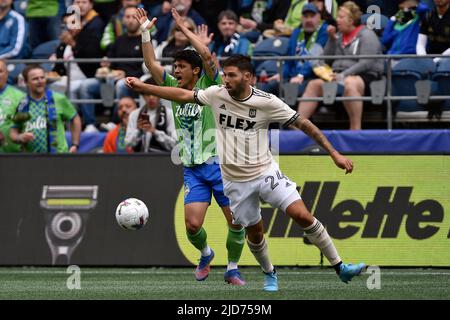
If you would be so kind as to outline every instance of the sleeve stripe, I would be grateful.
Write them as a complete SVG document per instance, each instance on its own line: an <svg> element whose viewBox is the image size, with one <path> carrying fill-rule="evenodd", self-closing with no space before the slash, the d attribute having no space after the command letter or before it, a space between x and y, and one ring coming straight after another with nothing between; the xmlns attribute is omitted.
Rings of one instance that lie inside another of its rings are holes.
<svg viewBox="0 0 450 320"><path fill-rule="evenodd" d="M198 96L198 93L199 89L197 88L195 88L194 93L194 99L196 103L202 106L205 105L199 100Z"/></svg>
<svg viewBox="0 0 450 320"><path fill-rule="evenodd" d="M300 115L296 112L290 119L283 124L283 127L287 127L297 120L297 119Z"/></svg>
<svg viewBox="0 0 450 320"><path fill-rule="evenodd" d="M17 56L20 52L24 44L25 36L25 21L23 17L19 14L12 10L10 10L10 13L13 18L15 18L17 24L18 30L16 37L16 39L14 39L15 43L13 48L10 52L4 53L4 54L0 56L1 59Z"/></svg>

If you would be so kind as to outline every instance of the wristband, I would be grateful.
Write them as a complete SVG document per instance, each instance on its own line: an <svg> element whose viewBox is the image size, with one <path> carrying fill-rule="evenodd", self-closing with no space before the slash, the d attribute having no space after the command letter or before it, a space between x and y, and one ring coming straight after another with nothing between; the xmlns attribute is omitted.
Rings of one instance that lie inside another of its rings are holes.
<svg viewBox="0 0 450 320"><path fill-rule="evenodd" d="M141 26L140 24L140 28L141 32L148 31L147 28L147 27L150 23L150 21L148 18Z"/></svg>
<svg viewBox="0 0 450 320"><path fill-rule="evenodd" d="M141 32L142 43L150 42L151 40L151 36L149 30L148 30Z"/></svg>

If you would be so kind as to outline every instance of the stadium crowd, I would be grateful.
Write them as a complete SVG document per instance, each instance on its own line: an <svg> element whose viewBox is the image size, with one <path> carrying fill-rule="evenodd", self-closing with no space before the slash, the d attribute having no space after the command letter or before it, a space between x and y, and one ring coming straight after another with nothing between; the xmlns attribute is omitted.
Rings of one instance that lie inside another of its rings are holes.
<svg viewBox="0 0 450 320"><path fill-rule="evenodd" d="M358 55L385 54L436 54L441 56L431 60L430 75L435 71L443 70L450 74L450 59L445 58L450 52L450 0L408 0L388 1L366 0L343 1L335 0L174 0L170 1L134 0L0 0L0 152L76 152L80 142L80 132L92 133L108 131L103 152L138 152L169 151L177 143L170 103L152 96L140 96L125 86L124 77L131 76L152 83L152 77L142 60L136 59L126 62L127 58L142 58L142 49L140 25L134 16L136 8L141 7L157 20L151 32L156 57L170 74L172 67L171 60L179 50L192 47L187 37L174 22L170 11L173 6L184 19L185 26L199 37L219 59L236 53L253 56L264 55L301 56L340 55L346 58L330 60L285 60L281 77L274 61L254 61L257 86L263 90L278 95L283 91L294 90L296 97L313 98L324 96L325 84L335 84L327 89L345 97L371 96L371 83L385 79L386 63L383 59L362 59ZM364 102L360 100L343 101L351 130L362 130ZM290 106L306 118L312 117L320 105L317 101L303 101ZM38 66L8 62L17 59L48 59L47 63ZM101 63L86 62L54 63L56 59L71 60L85 58L104 58ZM72 142L63 143L64 122L69 122ZM404 110L413 112L425 107L410 100ZM446 100L439 111L450 111L450 105ZM391 60L394 69L403 65L401 60ZM121 58L126 60L109 62L108 58ZM99 114L105 124L96 119ZM99 98L103 103L92 103ZM414 60L420 65L424 60Z"/></svg>

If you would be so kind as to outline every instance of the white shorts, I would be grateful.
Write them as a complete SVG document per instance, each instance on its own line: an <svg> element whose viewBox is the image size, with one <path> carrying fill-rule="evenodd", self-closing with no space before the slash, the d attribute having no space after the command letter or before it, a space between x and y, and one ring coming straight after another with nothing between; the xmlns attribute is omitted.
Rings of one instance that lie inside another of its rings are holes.
<svg viewBox="0 0 450 320"><path fill-rule="evenodd" d="M270 168L263 174L259 177L253 180L242 182L231 182L222 177L224 188L224 193L230 200L230 207L232 214L234 224L240 224L245 227L252 226L258 223L261 219L260 199L270 204L272 207L281 209L285 212L287 207L296 200L302 199L296 189L296 183L292 181L282 174L277 163L273 162Z"/></svg>

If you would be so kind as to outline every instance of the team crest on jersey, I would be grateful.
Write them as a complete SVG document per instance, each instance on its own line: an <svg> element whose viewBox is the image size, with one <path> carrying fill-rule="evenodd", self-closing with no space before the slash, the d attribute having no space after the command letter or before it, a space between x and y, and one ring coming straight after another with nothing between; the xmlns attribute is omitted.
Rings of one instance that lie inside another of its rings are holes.
<svg viewBox="0 0 450 320"><path fill-rule="evenodd" d="M254 109L250 109L249 112L249 117L254 118L256 117L256 111L258 110Z"/></svg>
<svg viewBox="0 0 450 320"><path fill-rule="evenodd" d="M2 103L4 103L2 104L6 107L8 107L12 105L12 101L10 99L6 98L4 98Z"/></svg>

